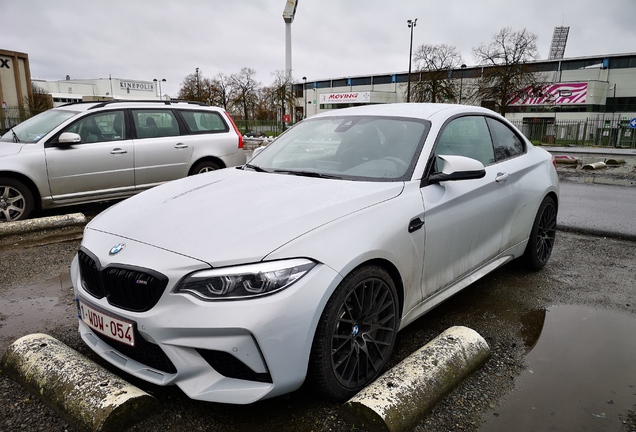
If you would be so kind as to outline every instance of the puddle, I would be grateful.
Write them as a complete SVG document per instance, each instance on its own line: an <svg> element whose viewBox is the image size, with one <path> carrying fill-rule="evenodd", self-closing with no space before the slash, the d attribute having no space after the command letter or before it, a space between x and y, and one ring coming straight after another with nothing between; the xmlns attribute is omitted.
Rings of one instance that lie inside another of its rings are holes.
<svg viewBox="0 0 636 432"><path fill-rule="evenodd" d="M62 275L38 284L27 286L18 286L2 290L0 298L0 353L4 352L7 346L18 338L31 333L46 332L49 328L54 328L70 319L76 319L75 315L69 312L69 308L61 305L67 304L72 306L72 287L70 275Z"/></svg>
<svg viewBox="0 0 636 432"><path fill-rule="evenodd" d="M516 387L486 419L486 423L479 430L483 432L495 432L512 430L516 432L533 431L585 431L606 432L622 430L624 416L636 403L636 339L634 335L636 320L630 316L578 306L563 306L548 309L541 334L535 346L528 354L526 360L529 369L518 378Z"/></svg>

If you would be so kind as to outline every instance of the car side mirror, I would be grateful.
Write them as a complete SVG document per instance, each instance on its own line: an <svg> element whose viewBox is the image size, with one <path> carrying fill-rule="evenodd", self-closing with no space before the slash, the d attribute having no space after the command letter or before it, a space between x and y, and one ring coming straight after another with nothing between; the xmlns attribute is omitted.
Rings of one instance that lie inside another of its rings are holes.
<svg viewBox="0 0 636 432"><path fill-rule="evenodd" d="M58 143L67 144L81 143L81 139L80 135L75 133L69 132L64 132L59 136Z"/></svg>
<svg viewBox="0 0 636 432"><path fill-rule="evenodd" d="M429 184L439 183L443 181L449 181L466 180L483 178L485 175L485 167L480 161L470 158L462 156L448 155L438 155L437 157L443 161L442 171L431 174L428 179Z"/></svg>

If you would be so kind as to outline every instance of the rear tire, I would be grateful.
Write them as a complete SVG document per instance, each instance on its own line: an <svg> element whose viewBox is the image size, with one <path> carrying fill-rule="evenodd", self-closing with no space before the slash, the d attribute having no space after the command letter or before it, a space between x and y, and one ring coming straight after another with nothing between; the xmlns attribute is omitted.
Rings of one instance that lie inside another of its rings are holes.
<svg viewBox="0 0 636 432"><path fill-rule="evenodd" d="M0 223L21 220L27 218L33 210L34 204L33 196L29 188L19 181L9 178L0 178Z"/></svg>
<svg viewBox="0 0 636 432"><path fill-rule="evenodd" d="M383 268L376 266L366 266L355 270L344 279L329 300L321 316L314 339L309 363L308 378L315 389L331 399L342 401L351 397L377 378L385 367L393 349L399 324L399 301L394 283L389 274Z"/></svg>
<svg viewBox="0 0 636 432"><path fill-rule="evenodd" d="M544 267L551 255L554 244L556 234L557 212L557 207L553 198L548 196L544 198L537 213L524 254L521 259L524 266L530 270L538 270Z"/></svg>
<svg viewBox="0 0 636 432"><path fill-rule="evenodd" d="M221 168L216 162L210 161L203 161L196 164L191 171L191 175L194 175L221 169Z"/></svg>

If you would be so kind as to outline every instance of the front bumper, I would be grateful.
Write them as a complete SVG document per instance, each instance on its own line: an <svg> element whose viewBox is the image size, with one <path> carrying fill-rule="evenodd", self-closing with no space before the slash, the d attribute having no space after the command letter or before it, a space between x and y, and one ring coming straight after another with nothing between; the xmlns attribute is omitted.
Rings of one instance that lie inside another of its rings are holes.
<svg viewBox="0 0 636 432"><path fill-rule="evenodd" d="M315 329L328 298L341 280L340 275L326 265L318 265L304 277L287 289L269 296L249 300L206 302L187 294L172 293L175 286L183 276L197 268L206 268L202 262L147 245L128 241L126 249L126 264L158 270L169 278L168 284L156 305L146 312L132 312L110 305L106 298L97 299L82 287L77 256L72 263L71 274L77 298L90 306L121 319L134 323L138 342L135 348L126 347L96 332L80 319L79 330L82 338L89 347L110 363L136 377L160 385L176 384L191 398L214 402L245 404L290 392L300 387L304 380ZM109 250L103 246L116 244L119 239L104 233L85 237L84 246L96 250ZM117 266L106 257L99 257L101 267ZM171 263L163 268L150 265L150 256L155 263Z"/></svg>

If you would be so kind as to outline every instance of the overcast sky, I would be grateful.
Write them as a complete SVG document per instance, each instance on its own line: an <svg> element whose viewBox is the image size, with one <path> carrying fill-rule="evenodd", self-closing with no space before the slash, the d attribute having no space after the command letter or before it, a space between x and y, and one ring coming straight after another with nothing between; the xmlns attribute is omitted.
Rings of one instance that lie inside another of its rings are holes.
<svg viewBox="0 0 636 432"><path fill-rule="evenodd" d="M162 88L163 92L175 96L184 78L199 68L203 77L212 78L219 73L230 75L247 66L256 70L256 78L263 86L274 82L272 72L285 70L285 26L282 15L286 0L0 0L0 49L28 53L32 79L60 80L69 74L72 79L119 78L134 80L167 79ZM502 27L537 33L540 58L547 58L554 26L571 26L564 57L636 52L635 0L298 0L296 18L292 25L292 57L293 77L299 81L305 76L311 81L329 78L408 71L409 35L406 19L418 19L413 36L413 48L425 44L448 44L457 47L467 65L476 64L471 49L489 41Z"/></svg>

